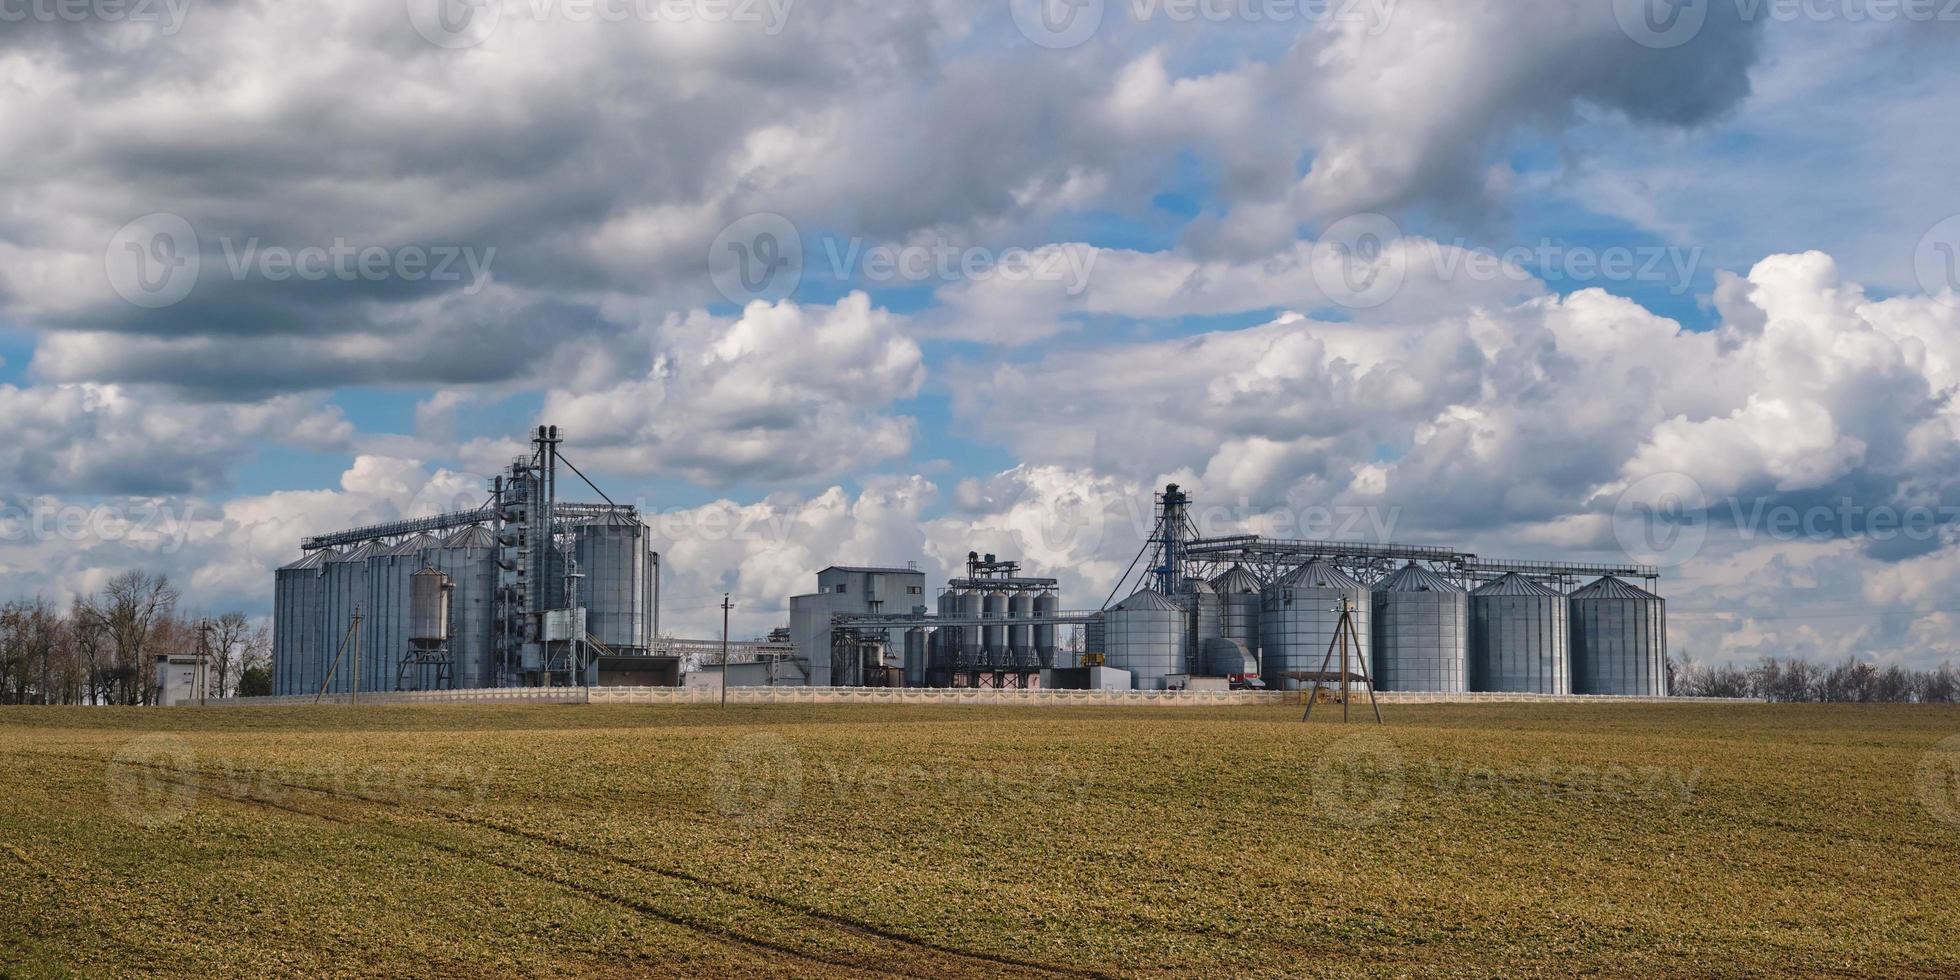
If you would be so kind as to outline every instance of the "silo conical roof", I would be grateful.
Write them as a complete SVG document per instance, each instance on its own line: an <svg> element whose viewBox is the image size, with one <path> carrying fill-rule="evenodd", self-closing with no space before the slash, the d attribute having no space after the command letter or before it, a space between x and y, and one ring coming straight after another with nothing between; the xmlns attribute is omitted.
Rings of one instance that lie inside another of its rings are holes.
<svg viewBox="0 0 1960 980"><path fill-rule="evenodd" d="M496 547L496 539L490 530L482 525L473 525L456 531L441 541L441 547L447 549L491 549Z"/></svg>
<svg viewBox="0 0 1960 980"><path fill-rule="evenodd" d="M1301 566L1278 582L1281 587L1301 589L1355 590L1365 590L1366 586L1333 565L1317 558Z"/></svg>
<svg viewBox="0 0 1960 980"><path fill-rule="evenodd" d="M311 569L322 566L337 557L337 552L332 549L321 549L307 554L286 565L280 567L278 571Z"/></svg>
<svg viewBox="0 0 1960 980"><path fill-rule="evenodd" d="M1255 594L1264 590L1264 583L1254 574L1242 565L1235 565L1213 580L1212 585L1215 591L1222 594Z"/></svg>
<svg viewBox="0 0 1960 980"><path fill-rule="evenodd" d="M641 526L642 522L634 520L623 511L617 510L608 510L583 522L586 526L623 527L629 528Z"/></svg>
<svg viewBox="0 0 1960 980"><path fill-rule="evenodd" d="M1411 562L1403 568L1385 577L1374 586L1375 591L1397 593L1427 592L1449 594L1461 594L1463 590L1439 574Z"/></svg>
<svg viewBox="0 0 1960 980"><path fill-rule="evenodd" d="M1560 596L1557 591L1533 581L1519 573L1511 572L1472 591L1472 596Z"/></svg>
<svg viewBox="0 0 1960 980"><path fill-rule="evenodd" d="M1154 589L1144 588L1114 607L1113 611L1158 610L1172 610L1183 612L1183 608Z"/></svg>
<svg viewBox="0 0 1960 980"><path fill-rule="evenodd" d="M1653 593L1633 585L1613 576L1606 576L1575 591L1569 595L1574 599L1614 599L1657 600L1661 598Z"/></svg>
<svg viewBox="0 0 1960 980"><path fill-rule="evenodd" d="M327 563L347 563L366 560L381 551L374 542L366 542L355 548L329 558Z"/></svg>
<svg viewBox="0 0 1960 980"><path fill-rule="evenodd" d="M390 556L414 555L424 550L438 547L438 541L431 535L424 533L413 536L390 548L383 550L378 550L376 554Z"/></svg>

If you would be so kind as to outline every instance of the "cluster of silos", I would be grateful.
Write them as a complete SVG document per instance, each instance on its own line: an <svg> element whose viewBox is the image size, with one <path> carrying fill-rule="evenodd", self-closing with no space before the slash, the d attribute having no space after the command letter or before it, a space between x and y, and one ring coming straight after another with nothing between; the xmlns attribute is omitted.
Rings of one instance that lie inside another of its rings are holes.
<svg viewBox="0 0 1960 980"><path fill-rule="evenodd" d="M339 552L325 548L307 555L275 571L274 674L274 692L281 694L305 693L309 679L315 691L326 670L325 663L333 654L325 627L328 564Z"/></svg>
<svg viewBox="0 0 1960 980"><path fill-rule="evenodd" d="M1470 596L1447 578L1412 563L1376 583L1372 589L1374 682L1377 690L1458 693L1470 690L1468 632Z"/></svg>
<svg viewBox="0 0 1960 980"><path fill-rule="evenodd" d="M1471 685L1473 691L1564 695L1572 693L1568 635L1568 602L1565 596L1514 571L1475 589L1469 596L1470 649L1472 653Z"/></svg>
<svg viewBox="0 0 1960 980"><path fill-rule="evenodd" d="M1610 576L1578 589L1569 595L1571 678L1574 694L1658 696L1667 694L1665 602L1659 596Z"/></svg>
<svg viewBox="0 0 1960 980"><path fill-rule="evenodd" d="M939 594L938 615L946 619L983 620L980 625L945 627L934 632L926 641L925 657L930 669L954 671L985 668L1034 669L1055 666L1057 654L1055 625L1034 625L1036 617L1053 617L1059 610L1059 600L1053 591L1003 590L953 588Z"/></svg>
<svg viewBox="0 0 1960 980"><path fill-rule="evenodd" d="M1372 606L1369 588L1328 562L1315 559L1265 587L1258 626L1263 679L1268 689L1293 690L1313 688L1316 676L1328 683L1339 683L1340 655L1334 644L1344 610L1350 616L1354 634L1349 643L1348 672L1359 678L1370 656Z"/></svg>
<svg viewBox="0 0 1960 980"><path fill-rule="evenodd" d="M1102 613L1100 630L1106 666L1129 671L1134 688L1142 690L1163 690L1172 676L1186 674L1185 652L1189 642L1189 617L1184 606L1154 590L1145 588Z"/></svg>

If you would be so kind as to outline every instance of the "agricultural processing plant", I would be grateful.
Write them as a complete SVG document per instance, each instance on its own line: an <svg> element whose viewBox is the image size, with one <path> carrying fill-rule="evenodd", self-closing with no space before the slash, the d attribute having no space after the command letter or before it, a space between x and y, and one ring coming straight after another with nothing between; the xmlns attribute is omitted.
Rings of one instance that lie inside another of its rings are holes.
<svg viewBox="0 0 1960 980"><path fill-rule="evenodd" d="M0 843L0 977L1956 977L1960 975L1960 501L1960 0L0 0Z"/></svg>

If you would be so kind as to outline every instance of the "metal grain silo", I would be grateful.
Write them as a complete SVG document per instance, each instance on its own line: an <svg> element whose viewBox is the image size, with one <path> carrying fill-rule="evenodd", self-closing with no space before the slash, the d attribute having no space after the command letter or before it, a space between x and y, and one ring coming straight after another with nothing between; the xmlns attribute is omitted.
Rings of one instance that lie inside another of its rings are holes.
<svg viewBox="0 0 1960 980"><path fill-rule="evenodd" d="M1106 651L1104 619L1107 611L1093 615L1083 627L1083 654L1085 658L1104 655Z"/></svg>
<svg viewBox="0 0 1960 980"><path fill-rule="evenodd" d="M331 557L326 561L324 577L323 614L324 642L317 677L323 680L330 670L333 674L332 682L326 688L329 693L346 693L352 690L354 667L350 656L342 656L343 649L352 647L349 633L357 608L363 619L360 642L364 648L367 644L365 620L369 613L367 578L369 561L381 548L370 542ZM378 690L377 681L368 668L363 654L361 689L366 691ZM388 687L392 687L393 678L388 678ZM336 668L336 656L341 658Z"/></svg>
<svg viewBox="0 0 1960 980"><path fill-rule="evenodd" d="M1236 565L1212 580L1213 590L1218 594L1221 608L1221 629L1223 637L1238 641L1256 656L1260 647L1259 626L1264 587L1258 577L1241 565Z"/></svg>
<svg viewBox="0 0 1960 980"><path fill-rule="evenodd" d="M978 625L961 627L959 638L960 664L965 665L985 663L985 652L982 627ZM977 621L983 617L983 598L982 593L964 590L957 593L958 618Z"/></svg>
<svg viewBox="0 0 1960 980"><path fill-rule="evenodd" d="M1260 629L1262 675L1269 689L1292 690L1314 687L1313 675L1325 669L1330 684L1338 684L1339 652L1327 657L1340 620L1343 599L1349 603L1358 649L1350 649L1349 671L1358 676L1364 669L1360 659L1370 657L1372 605L1368 588L1333 565L1316 558L1266 588L1261 608Z"/></svg>
<svg viewBox="0 0 1960 980"><path fill-rule="evenodd" d="M642 654L650 643L649 577L650 573L647 529L642 523L620 512L609 512L574 527L574 557L583 578L580 584L579 604L586 608L586 630L615 655Z"/></svg>
<svg viewBox="0 0 1960 980"><path fill-rule="evenodd" d="M922 687L926 685L928 662L927 637L925 631L921 628L914 628L906 631L904 635L903 673L905 687Z"/></svg>
<svg viewBox="0 0 1960 980"><path fill-rule="evenodd" d="M1208 581L1196 578L1187 578L1181 583L1178 595L1172 598L1187 612L1187 633L1183 653L1187 673L1203 673L1202 652L1207 641L1222 636L1222 606L1219 597Z"/></svg>
<svg viewBox="0 0 1960 980"><path fill-rule="evenodd" d="M1468 691L1468 630L1469 598L1465 591L1442 576L1411 563L1377 583L1372 590L1374 641L1373 662L1377 690L1458 693Z"/></svg>
<svg viewBox="0 0 1960 980"><path fill-rule="evenodd" d="M1571 693L1570 668L1567 647L1567 601L1563 594L1512 572L1475 590L1470 596L1471 651L1471 690L1479 692L1537 693L1562 695Z"/></svg>
<svg viewBox="0 0 1960 980"><path fill-rule="evenodd" d="M934 666L946 669L956 669L960 662L963 631L957 627L943 627L934 633L938 640L938 660ZM960 594L951 590L940 592L938 599L938 615L943 619L957 619L960 614Z"/></svg>
<svg viewBox="0 0 1960 980"><path fill-rule="evenodd" d="M1661 696L1667 695L1665 599L1609 575L1577 590L1569 596L1572 680L1574 694Z"/></svg>
<svg viewBox="0 0 1960 980"><path fill-rule="evenodd" d="M1007 613L1010 623L1007 632L1007 644L1012 653L1012 663L1024 666L1039 666L1034 646L1032 625L1013 625L1014 620L1026 620L1033 616L1034 597L1028 592L1015 592L1007 598Z"/></svg>
<svg viewBox="0 0 1960 980"><path fill-rule="evenodd" d="M1068 666L1057 662L1056 626L1050 625L1036 625L1033 629L1033 643L1038 665L1045 667ZM1042 592L1034 597L1032 609L1035 616L1046 618L1055 616L1059 611L1059 600L1054 592Z"/></svg>
<svg viewBox="0 0 1960 980"><path fill-rule="evenodd" d="M439 543L431 535L413 536L393 546L376 546L367 560L366 585L368 598L364 609L363 632L363 690L394 690L409 649L412 576L424 566L423 553L435 549Z"/></svg>
<svg viewBox="0 0 1960 980"><path fill-rule="evenodd" d="M1007 616L1008 596L1002 593L990 592L984 595L982 602L983 615L990 623L983 628L983 645L987 655L987 662L993 664L1006 664L1012 662L1008 653L1007 630L1004 621Z"/></svg>
<svg viewBox="0 0 1960 980"><path fill-rule="evenodd" d="M1185 674L1184 654L1189 620L1182 607L1159 592L1145 588L1103 614L1103 625L1106 665L1130 671L1134 688L1142 690L1163 690L1172 674Z"/></svg>
<svg viewBox="0 0 1960 980"><path fill-rule="evenodd" d="M495 686L494 643L494 597L498 576L496 561L498 546L494 535L486 527L474 526L458 530L442 540L438 549L428 554L430 564L448 575L452 588L450 600L452 628L449 645L452 662L452 685L462 690Z"/></svg>
<svg viewBox="0 0 1960 980"><path fill-rule="evenodd" d="M275 695L296 695L316 692L324 675L324 659L331 656L330 650L323 656L328 631L325 624L326 564L337 552L321 549L276 570L275 576L274 641L273 658Z"/></svg>
<svg viewBox="0 0 1960 980"><path fill-rule="evenodd" d="M426 566L411 575L408 640L416 647L436 648L447 645L450 633L450 602L452 586L446 573Z"/></svg>

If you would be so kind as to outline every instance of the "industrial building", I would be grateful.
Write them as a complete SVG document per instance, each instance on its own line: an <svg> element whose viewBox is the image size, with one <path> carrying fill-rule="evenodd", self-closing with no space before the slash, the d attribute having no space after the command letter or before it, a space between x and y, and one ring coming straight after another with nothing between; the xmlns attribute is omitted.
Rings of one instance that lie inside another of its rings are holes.
<svg viewBox="0 0 1960 980"><path fill-rule="evenodd" d="M274 686L278 694L584 684L680 685L689 670L736 687L769 685L1008 688L1128 685L1147 690L1232 686L1292 690L1345 681L1382 691L1656 695L1667 693L1665 607L1650 566L1493 560L1434 546L1199 535L1189 518L1190 498L1174 484L1157 497L1156 527L1126 574L1094 609L1063 609L1058 579L1024 574L1015 560L969 552L962 573L933 588L918 564L834 565L817 572L814 592L790 597L788 623L766 642L679 640L659 636L659 560L638 510L614 503L561 454L558 429L544 425L475 509L307 538L300 558L276 572ZM562 465L605 502L560 501L557 484Z"/></svg>
<svg viewBox="0 0 1960 980"><path fill-rule="evenodd" d="M598 683L613 668L642 677L676 674L657 661L659 558L636 508L612 503L577 503L558 499L560 466L585 479L560 452L561 438L555 426L539 427L529 455L516 458L491 484L485 504L475 509L314 536L300 543L303 556L275 573L274 638L274 694L299 694Z"/></svg>

